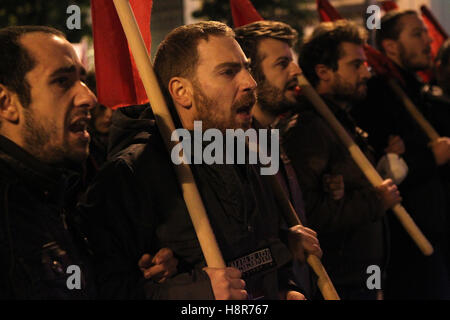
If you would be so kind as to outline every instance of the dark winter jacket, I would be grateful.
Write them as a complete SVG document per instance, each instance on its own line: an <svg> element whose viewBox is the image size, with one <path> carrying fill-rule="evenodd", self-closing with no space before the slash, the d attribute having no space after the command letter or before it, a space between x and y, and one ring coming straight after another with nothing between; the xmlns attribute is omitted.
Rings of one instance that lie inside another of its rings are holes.
<svg viewBox="0 0 450 320"><path fill-rule="evenodd" d="M401 137L405 146L405 152L402 156L409 167L408 175L399 186L400 193L403 199L402 203L415 222L434 247L434 254L428 257L424 257L394 216L389 214L389 222L391 233L391 252L385 296L388 299L450 299L450 283L448 273L448 268L445 264L443 255L447 251L448 223L448 199L442 179L445 172L445 167L437 167L432 151L429 147L429 139L408 113L400 100L387 84L385 79L377 76L368 81L368 95L366 100L354 110L354 115L360 125L368 132L370 144L374 146L378 157L384 154L389 135L397 135ZM430 97L423 94L423 84L415 74L399 68L400 73L404 80L402 88L419 110L443 136L448 133L448 120L444 117L449 115L444 103L439 105Z"/></svg>
<svg viewBox="0 0 450 320"><path fill-rule="evenodd" d="M78 188L79 175L71 171L54 168L41 163L7 138L0 136L0 298L5 299L90 299L95 297L94 283L87 257L84 237L80 230L77 216L74 212ZM71 265L80 266L80 279L81 289L69 289L67 284L76 285L76 279L71 276L78 272L67 268Z"/></svg>
<svg viewBox="0 0 450 320"><path fill-rule="evenodd" d="M367 99L352 112L363 129L368 132L370 144L374 146L378 157L382 156L387 145L389 135L398 135L403 139L405 146L405 152L402 156L409 167L409 171L407 177L399 186L400 191L403 198L403 204L412 217L425 234L433 240L441 241L442 235L445 231L446 201L442 184L439 174L439 169L435 162L433 154L428 145L429 140L422 130L409 114L399 99L391 90L384 79L380 77L370 79L368 85L369 89ZM416 75L399 68L405 82L403 88L412 101L428 119L434 119L436 113L433 112L433 104L426 103L422 94L423 83L418 80Z"/></svg>
<svg viewBox="0 0 450 320"><path fill-rule="evenodd" d="M338 285L365 287L367 276L366 271L368 266L374 264L384 268L387 251L385 238L386 234L385 225L383 220L384 212L381 202L373 188L357 166L346 149L326 122L303 97L300 102L300 110L297 125L288 132L284 138L286 151L291 160L297 174L304 197L307 217L310 226L318 232L318 236L324 253L323 262L334 282ZM327 101L330 108L344 127L366 155L370 158L370 148L346 112L339 107ZM345 196L339 201L333 200L328 192L324 191L323 178L325 174L343 175L345 188Z"/></svg>
<svg viewBox="0 0 450 320"><path fill-rule="evenodd" d="M142 106L119 109L114 115L110 138L109 154L110 160L102 170L87 194L81 206L90 228L89 234L96 257L100 295L105 298L164 299L212 299L213 295L209 279L203 270L205 262L176 178L171 159L156 128L150 108ZM244 276L250 293L263 292L266 298L277 299L279 282L287 287L290 271L282 272L285 268L290 270L290 252L279 239L280 226L281 222L271 194L261 182L255 167L247 165L194 165L193 169L213 230L225 261L229 263L258 250L270 250L272 262L264 264ZM143 279L136 263L144 253L154 254L162 247L169 247L179 260L178 274L161 284Z"/></svg>

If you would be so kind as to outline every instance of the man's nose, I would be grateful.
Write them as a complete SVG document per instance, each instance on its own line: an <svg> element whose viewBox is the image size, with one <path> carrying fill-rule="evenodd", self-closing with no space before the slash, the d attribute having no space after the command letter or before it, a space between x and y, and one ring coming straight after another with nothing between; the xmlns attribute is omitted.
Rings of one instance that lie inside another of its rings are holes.
<svg viewBox="0 0 450 320"><path fill-rule="evenodd" d="M97 101L96 97L92 91L88 88L86 84L80 81L78 86L78 90L75 97L74 102L75 106L78 107L82 108L86 108L90 110L96 105Z"/></svg>
<svg viewBox="0 0 450 320"><path fill-rule="evenodd" d="M365 62L361 64L360 70L360 74L362 79L367 79L371 78L372 75L369 69L369 66L367 62Z"/></svg>
<svg viewBox="0 0 450 320"><path fill-rule="evenodd" d="M433 40L430 36L428 32L424 32L425 41L427 45L432 45L430 44L434 41Z"/></svg>
<svg viewBox="0 0 450 320"><path fill-rule="evenodd" d="M290 71L290 77L296 77L302 74L303 73L301 69L298 65L298 64L292 61L290 64L289 69L290 67L289 73Z"/></svg>
<svg viewBox="0 0 450 320"><path fill-rule="evenodd" d="M247 69L245 69L242 75L242 85L243 91L253 91L256 89L257 85L256 81L254 79L250 73Z"/></svg>

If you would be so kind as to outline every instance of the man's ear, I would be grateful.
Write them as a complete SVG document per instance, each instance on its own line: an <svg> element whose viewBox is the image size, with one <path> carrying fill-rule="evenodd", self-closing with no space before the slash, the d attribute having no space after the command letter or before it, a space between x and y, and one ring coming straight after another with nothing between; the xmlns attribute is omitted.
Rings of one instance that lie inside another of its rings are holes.
<svg viewBox="0 0 450 320"><path fill-rule="evenodd" d="M1 118L7 121L16 123L19 119L18 100L17 94L14 93L5 86L0 83L0 118Z"/></svg>
<svg viewBox="0 0 450 320"><path fill-rule="evenodd" d="M315 71L317 76L321 81L328 82L332 77L332 69L323 64L317 64L315 67Z"/></svg>
<svg viewBox="0 0 450 320"><path fill-rule="evenodd" d="M174 77L169 81L168 88L169 92L175 104L183 107L184 108L189 109L192 107L193 97L193 90L191 82L185 78L179 77Z"/></svg>
<svg viewBox="0 0 450 320"><path fill-rule="evenodd" d="M397 41L390 39L384 39L381 44L387 56L391 58L392 57L397 57L398 53L398 45Z"/></svg>

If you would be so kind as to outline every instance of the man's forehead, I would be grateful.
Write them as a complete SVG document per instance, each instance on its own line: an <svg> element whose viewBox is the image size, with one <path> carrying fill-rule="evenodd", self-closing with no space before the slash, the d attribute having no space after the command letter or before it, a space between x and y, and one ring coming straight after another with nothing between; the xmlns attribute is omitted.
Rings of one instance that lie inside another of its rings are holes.
<svg viewBox="0 0 450 320"><path fill-rule="evenodd" d="M421 18L415 14L408 14L402 17L400 23L402 24L401 27L401 33L407 31L411 31L412 29L419 28L425 28L425 26Z"/></svg>
<svg viewBox="0 0 450 320"><path fill-rule="evenodd" d="M340 45L340 56L339 60L350 61L350 60L359 59L366 60L366 58L363 46L355 43L347 42L342 42Z"/></svg>
<svg viewBox="0 0 450 320"><path fill-rule="evenodd" d="M204 40L200 40L197 47L199 59L198 60L198 66L205 65L212 67L221 63L230 62L245 63L247 59L241 48L235 39L231 37L225 36L210 36L208 41Z"/></svg>
<svg viewBox="0 0 450 320"><path fill-rule="evenodd" d="M20 39L21 43L30 55L36 61L35 69L39 69L39 72L47 73L51 73L55 68L59 68L63 66L80 65L80 62L72 45L67 40L56 35L39 32L33 32L23 35Z"/></svg>
<svg viewBox="0 0 450 320"><path fill-rule="evenodd" d="M258 45L258 53L262 59L269 57L276 59L281 56L292 57L293 53L292 54L292 49L289 44L283 41L277 39L269 38L265 38L260 41Z"/></svg>

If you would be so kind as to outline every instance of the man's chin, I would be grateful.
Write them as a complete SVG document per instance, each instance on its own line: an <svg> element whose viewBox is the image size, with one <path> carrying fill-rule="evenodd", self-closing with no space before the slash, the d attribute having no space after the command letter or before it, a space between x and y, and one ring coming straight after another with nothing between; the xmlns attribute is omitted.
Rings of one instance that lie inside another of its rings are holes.
<svg viewBox="0 0 450 320"><path fill-rule="evenodd" d="M423 71L428 69L432 67L433 63L432 64L432 60L428 59L422 59L424 60L412 61L407 64L408 69L415 71Z"/></svg>
<svg viewBox="0 0 450 320"><path fill-rule="evenodd" d="M237 123L236 129L241 129L246 130L252 127L252 119L248 119L248 120L241 121Z"/></svg>
<svg viewBox="0 0 450 320"><path fill-rule="evenodd" d="M89 154L89 143L82 143L78 142L78 143L72 145L66 155L66 158L72 162L78 163L82 163L83 162L88 158Z"/></svg>
<svg viewBox="0 0 450 320"><path fill-rule="evenodd" d="M80 164L87 160L88 156L89 156L89 152L74 152L69 155L68 155L67 159L72 162Z"/></svg>

